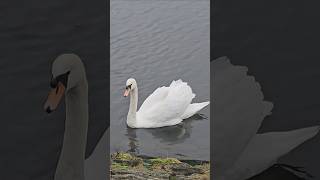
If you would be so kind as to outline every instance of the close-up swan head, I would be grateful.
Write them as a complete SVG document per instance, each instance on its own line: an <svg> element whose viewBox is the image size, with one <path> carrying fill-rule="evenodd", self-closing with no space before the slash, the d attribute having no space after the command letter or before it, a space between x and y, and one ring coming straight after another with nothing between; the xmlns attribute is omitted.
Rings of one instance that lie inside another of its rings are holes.
<svg viewBox="0 0 320 180"><path fill-rule="evenodd" d="M62 98L65 93L69 93L70 90L75 88L86 82L85 70L83 64L81 60L78 55L72 54L62 54L55 59L52 65L52 72L50 84L51 88L51 91L50 91L46 102L44 106L45 111L49 113L55 110L58 106Z"/></svg>
<svg viewBox="0 0 320 180"><path fill-rule="evenodd" d="M129 93L137 88L137 84L135 79L131 78L129 78L126 83L126 88L124 94L125 98L126 97L131 94Z"/></svg>

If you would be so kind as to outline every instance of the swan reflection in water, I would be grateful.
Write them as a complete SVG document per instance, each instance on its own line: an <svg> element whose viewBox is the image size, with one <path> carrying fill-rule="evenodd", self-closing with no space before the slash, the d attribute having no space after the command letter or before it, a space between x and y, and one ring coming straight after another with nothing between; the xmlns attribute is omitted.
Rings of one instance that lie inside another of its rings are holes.
<svg viewBox="0 0 320 180"><path fill-rule="evenodd" d="M205 120L209 118L203 114L197 114L185 120L178 125L159 128L149 129L139 129L129 128L128 126L126 136L127 136L129 140L128 144L129 148L128 152L133 153L139 154L139 138L137 135L137 131L143 131L149 134L151 134L154 139L158 139L161 141L160 142L169 144L169 145L182 143L187 139L189 138L192 132L192 123L195 121ZM181 154L177 154L182 156L184 156Z"/></svg>

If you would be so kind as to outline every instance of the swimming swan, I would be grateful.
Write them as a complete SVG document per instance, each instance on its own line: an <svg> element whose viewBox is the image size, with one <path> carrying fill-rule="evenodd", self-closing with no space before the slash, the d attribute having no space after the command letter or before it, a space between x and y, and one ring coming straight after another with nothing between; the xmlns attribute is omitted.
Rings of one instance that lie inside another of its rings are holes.
<svg viewBox="0 0 320 180"><path fill-rule="evenodd" d="M127 125L132 128L155 128L167 126L172 126L178 124L183 121L183 120L192 116L210 103L208 102L196 103L190 104L195 95L192 91L191 87L185 82L181 80L173 81L172 82L169 87L165 87L165 86L157 88L143 103L137 113L138 95L138 89L136 79L131 78L126 81L126 89L123 95L126 97L130 95L130 104L129 111L127 115Z"/></svg>
<svg viewBox="0 0 320 180"><path fill-rule="evenodd" d="M88 122L88 87L84 65L78 56L73 54L63 54L56 58L52 65L52 73L51 88L52 88L44 105L44 110L49 113L55 110L63 96L65 94L66 114L65 129L62 149L55 175L55 180L85 180L84 171L84 166L86 145Z"/></svg>
<svg viewBox="0 0 320 180"><path fill-rule="evenodd" d="M211 62L211 70L213 73L214 88L213 89L214 108L213 131L213 162L214 170L213 174L215 180L244 180L260 173L275 164L279 157L287 153L302 143L316 135L319 131L319 126L316 126L283 132L271 132L260 134L256 134L265 116L270 115L273 107L273 104L264 100L260 85L255 81L254 77L247 75L247 68L242 66L235 66L230 63L229 59L225 57L221 57Z"/></svg>

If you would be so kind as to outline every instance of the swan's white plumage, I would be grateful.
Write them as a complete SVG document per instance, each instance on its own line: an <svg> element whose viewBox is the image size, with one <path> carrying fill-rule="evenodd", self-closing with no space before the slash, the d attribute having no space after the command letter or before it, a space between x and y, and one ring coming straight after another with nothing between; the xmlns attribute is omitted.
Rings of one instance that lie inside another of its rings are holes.
<svg viewBox="0 0 320 180"><path fill-rule="evenodd" d="M179 123L184 119L190 117L195 114L210 103L207 102L203 103L191 104L192 100L195 96L190 86L185 82L180 79L172 82L169 87L165 87L165 86L157 88L153 93L148 96L141 106L139 110L136 114L136 117L134 127L137 128L154 128L175 125Z"/></svg>
<svg viewBox="0 0 320 180"><path fill-rule="evenodd" d="M227 174L230 174L231 176L226 175L226 179L231 180L238 180L237 172L242 172L242 178L247 179L263 171L271 166L276 163L277 159L286 154L295 148L303 142L311 138L316 135L319 131L319 126L310 127L294 130L283 132L272 132L260 134L256 134L250 141L248 145L243 152L239 158Z"/></svg>
<svg viewBox="0 0 320 180"><path fill-rule="evenodd" d="M185 111L182 116L182 119L186 119L192 116L202 109L209 104L209 101L206 102L198 103L196 103L190 104Z"/></svg>
<svg viewBox="0 0 320 180"><path fill-rule="evenodd" d="M214 147L213 153L217 170L216 175L231 167L232 165L240 155L249 142L251 137L255 135L263 120L270 112L273 106L272 103L263 100L263 96L260 85L255 80L252 76L247 76L247 68L245 67L231 65L229 61L225 58L221 58L214 61L211 68L214 75L214 95L215 111L213 125L214 123L213 131L214 135L213 138L213 142L219 142L217 146Z"/></svg>
<svg viewBox="0 0 320 180"><path fill-rule="evenodd" d="M64 137L63 143L58 163L57 164L56 171L54 176L54 180L85 180L85 171L84 173L85 163L86 141L88 125L88 86L87 79L84 66L81 59L75 54L62 54L56 58L52 65L52 73L54 77L56 77L70 71L67 84L67 88L65 92L66 111L66 115Z"/></svg>
<svg viewBox="0 0 320 180"><path fill-rule="evenodd" d="M213 138L214 146L213 155L215 167L214 179L219 180L242 180L247 179L263 171L275 163L277 159L302 143L316 135L319 131L319 127L317 126L284 132L273 132L261 134L256 134L264 118L271 113L273 106L271 102L264 101L264 97L259 84L255 81L254 77L247 75L248 68L241 66L235 66L230 63L229 58L222 57L215 60L211 63L211 70L214 75L214 96L215 106L213 126Z"/></svg>
<svg viewBox="0 0 320 180"><path fill-rule="evenodd" d="M169 87L162 86L164 87L160 87L156 89L153 93L148 96L141 106L139 110L142 111L144 111L144 109L148 109L150 106L155 105L153 104L163 100L166 96L167 97L169 91Z"/></svg>

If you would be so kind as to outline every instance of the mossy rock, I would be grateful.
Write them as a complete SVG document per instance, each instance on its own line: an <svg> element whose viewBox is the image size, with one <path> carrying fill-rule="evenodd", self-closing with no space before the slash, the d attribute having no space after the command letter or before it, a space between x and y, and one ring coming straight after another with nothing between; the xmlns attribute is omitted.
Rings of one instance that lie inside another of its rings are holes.
<svg viewBox="0 0 320 180"><path fill-rule="evenodd" d="M150 162L152 166L165 165L174 164L178 164L182 162L175 158L156 158L154 159L150 159Z"/></svg>
<svg viewBox="0 0 320 180"><path fill-rule="evenodd" d="M112 154L111 157L114 161L115 159L119 160L131 160L136 159L136 157L128 153L121 152L117 152L117 153Z"/></svg>
<svg viewBox="0 0 320 180"><path fill-rule="evenodd" d="M184 162L182 159L181 161L175 158L154 158L152 157L148 158L141 156L137 156L133 154L127 153L120 152L111 154L111 163L112 161L111 170L111 179L115 180L126 179L158 179L181 180L192 180L196 179L203 180L209 180L210 171L210 167L209 162L194 162L190 160L191 164Z"/></svg>
<svg viewBox="0 0 320 180"><path fill-rule="evenodd" d="M121 165L122 166L130 166L132 167L143 166L143 159L130 154L128 153L118 152L111 155L111 156L113 163L116 163Z"/></svg>
<svg viewBox="0 0 320 180"><path fill-rule="evenodd" d="M111 165L111 168L114 169L119 169L124 170L128 169L128 166L126 165L124 165L120 163L113 162Z"/></svg>

